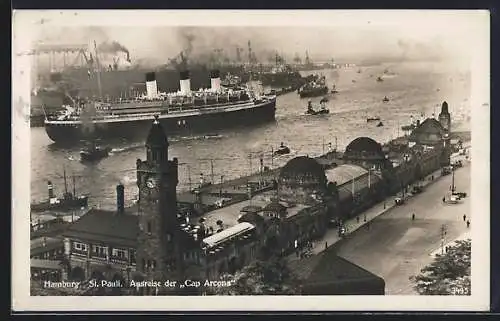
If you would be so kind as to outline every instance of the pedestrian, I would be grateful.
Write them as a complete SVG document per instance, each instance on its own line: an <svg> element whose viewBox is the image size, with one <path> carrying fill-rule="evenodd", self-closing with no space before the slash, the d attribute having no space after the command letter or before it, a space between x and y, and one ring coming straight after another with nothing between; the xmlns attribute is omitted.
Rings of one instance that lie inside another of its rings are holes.
<svg viewBox="0 0 500 321"><path fill-rule="evenodd" d="M412 220L415 220L415 214L413 212L412 216Z"/></svg>
<svg viewBox="0 0 500 321"><path fill-rule="evenodd" d="M468 220L466 221L467 227L468 229L470 226L470 221Z"/></svg>
<svg viewBox="0 0 500 321"><path fill-rule="evenodd" d="M383 205L384 211L386 208L386 203L385 200Z"/></svg>
<svg viewBox="0 0 500 321"><path fill-rule="evenodd" d="M443 197L442 200L442 201L444 204L446 200L444 195Z"/></svg>
<svg viewBox="0 0 500 321"><path fill-rule="evenodd" d="M464 214L463 216L463 220L465 223L466 219L466 214Z"/></svg>
<svg viewBox="0 0 500 321"><path fill-rule="evenodd" d="M328 244L329 243L325 242L325 251L328 247Z"/></svg>
<svg viewBox="0 0 500 321"><path fill-rule="evenodd" d="M361 222L360 221L359 216L357 216L356 219L357 223Z"/></svg>

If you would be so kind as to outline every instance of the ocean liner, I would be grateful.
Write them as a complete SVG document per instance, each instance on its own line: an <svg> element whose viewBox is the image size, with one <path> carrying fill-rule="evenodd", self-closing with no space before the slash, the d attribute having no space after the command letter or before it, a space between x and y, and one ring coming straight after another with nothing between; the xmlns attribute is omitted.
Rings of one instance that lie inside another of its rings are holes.
<svg viewBox="0 0 500 321"><path fill-rule="evenodd" d="M51 140L57 143L74 143L89 137L105 139L112 138L138 138L146 134L152 118L157 116L163 127L170 133L187 133L226 128L232 126L256 124L275 120L276 96L272 95L260 95L250 88L239 87L227 88L221 85L220 70L214 70L210 72L210 88L196 91L191 90L189 71L180 71L180 91L172 93L158 92L155 72L146 73L146 94L128 100L108 101L92 101L80 102L73 107L68 107L56 116L47 116L44 123L47 134Z"/></svg>

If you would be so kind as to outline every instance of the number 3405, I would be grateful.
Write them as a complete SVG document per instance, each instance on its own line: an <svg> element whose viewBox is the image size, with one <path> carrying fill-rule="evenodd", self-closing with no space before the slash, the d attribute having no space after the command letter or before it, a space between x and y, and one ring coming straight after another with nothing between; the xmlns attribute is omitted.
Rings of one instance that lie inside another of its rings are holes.
<svg viewBox="0 0 500 321"><path fill-rule="evenodd" d="M451 295L470 295L470 289L466 288L458 287L452 287L450 293L451 291Z"/></svg>

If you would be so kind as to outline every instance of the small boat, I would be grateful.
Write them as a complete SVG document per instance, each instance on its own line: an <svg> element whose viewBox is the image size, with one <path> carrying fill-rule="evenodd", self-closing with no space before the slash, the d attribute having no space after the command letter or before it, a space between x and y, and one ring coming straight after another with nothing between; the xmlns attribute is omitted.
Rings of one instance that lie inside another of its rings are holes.
<svg viewBox="0 0 500 321"><path fill-rule="evenodd" d="M207 134L203 136L205 140L206 139L221 138L222 136L218 134L214 133L210 133L208 134Z"/></svg>
<svg viewBox="0 0 500 321"><path fill-rule="evenodd" d="M338 93L338 90L337 90L335 85L333 85L331 92L331 93L336 94L334 93Z"/></svg>
<svg viewBox="0 0 500 321"><path fill-rule="evenodd" d="M357 73L361 73L361 69L360 68L357 72Z"/></svg>
<svg viewBox="0 0 500 321"><path fill-rule="evenodd" d="M380 117L370 117L372 118L367 118L366 120L367 122L378 121L380 120Z"/></svg>
<svg viewBox="0 0 500 321"><path fill-rule="evenodd" d="M111 151L111 147L107 147L101 148L103 147L98 146L93 142L82 150L80 152L81 161L90 161L88 162L97 161L107 157Z"/></svg>
<svg viewBox="0 0 500 321"><path fill-rule="evenodd" d="M379 122L377 125L377 127L381 127L384 126L382 122Z"/></svg>
<svg viewBox="0 0 500 321"><path fill-rule="evenodd" d="M386 95L383 100L383 102L389 102L389 99Z"/></svg>
<svg viewBox="0 0 500 321"><path fill-rule="evenodd" d="M382 77L378 76L377 78L377 82L383 82L384 81Z"/></svg>
<svg viewBox="0 0 500 321"><path fill-rule="evenodd" d="M32 212L42 212L51 210L56 211L68 211L88 207L88 196L81 195L79 196L76 195L75 179L73 176L73 193L69 192L68 191L66 179L66 174L64 170L65 191L62 198L54 197L52 181L48 181L48 200L37 203L31 203L30 206Z"/></svg>
<svg viewBox="0 0 500 321"><path fill-rule="evenodd" d="M316 115L329 114L329 110L326 108L325 103L329 100L325 98L323 98L320 102L321 106L319 110L314 110L312 106L312 102L310 100L308 103L307 109L305 113L307 114L305 115Z"/></svg>
<svg viewBox="0 0 500 321"><path fill-rule="evenodd" d="M281 142L280 147L275 151L274 151L273 155L282 155L289 154L290 152L290 148L286 146L285 146L283 142Z"/></svg>

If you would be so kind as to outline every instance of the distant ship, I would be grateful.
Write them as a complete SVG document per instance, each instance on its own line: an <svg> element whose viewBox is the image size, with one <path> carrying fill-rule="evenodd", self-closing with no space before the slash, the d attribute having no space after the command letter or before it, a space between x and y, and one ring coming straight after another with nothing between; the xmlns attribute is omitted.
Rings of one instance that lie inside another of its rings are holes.
<svg viewBox="0 0 500 321"><path fill-rule="evenodd" d="M327 94L328 92L328 87L326 84L326 80L324 76L320 76L322 77L317 76L311 81L301 87L298 91L299 95L301 98L310 97L315 97Z"/></svg>
<svg viewBox="0 0 500 321"><path fill-rule="evenodd" d="M268 71L261 71L252 76L255 79L259 80L263 86L267 87L278 88L287 88L291 87L293 91L299 88L306 83L305 79L298 71L294 70L291 66L287 65L277 65L272 68Z"/></svg>
<svg viewBox="0 0 500 321"><path fill-rule="evenodd" d="M42 202L36 203L32 203L30 207L32 212L42 212L51 210L58 211L66 211L83 208L88 206L88 196L77 196L75 187L74 176L73 179L73 193L68 192L66 178L66 174L64 170L64 176L65 192L62 198L58 198L54 196L52 181L48 181L47 188L48 186L48 200Z"/></svg>
<svg viewBox="0 0 500 321"><path fill-rule="evenodd" d="M231 126L244 125L275 121L276 96L261 95L251 88L237 87L227 88L221 85L220 71L216 69L211 71L211 88L192 91L190 83L190 74L188 70L180 72L180 91L172 93L163 93L158 91L155 72L146 73L146 94L130 99L121 99L113 101L89 101L77 104L74 108L68 108L57 116L48 117L45 121L45 127L48 137L58 143L74 143L90 135L96 138L106 139L116 137L140 137L146 133L152 119L156 116L169 133L176 133L212 130Z"/></svg>

